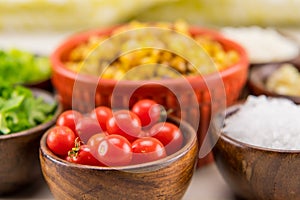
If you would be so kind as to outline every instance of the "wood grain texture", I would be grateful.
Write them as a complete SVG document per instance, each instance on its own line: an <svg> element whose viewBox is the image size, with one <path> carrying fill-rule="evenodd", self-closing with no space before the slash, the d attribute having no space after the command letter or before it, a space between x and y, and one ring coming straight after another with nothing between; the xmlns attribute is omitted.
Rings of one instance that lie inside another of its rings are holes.
<svg viewBox="0 0 300 200"><path fill-rule="evenodd" d="M51 153L45 143L47 132L43 137L41 141L40 158L43 174L48 185L55 199L62 199L66 200L77 199L148 199L181 199L186 191L189 185L196 166L198 147L197 137L195 131L190 127L183 126L183 131L185 138L185 144L183 148L177 152L163 159L149 163L136 165L112 168L108 167L99 167L75 164L60 159Z"/></svg>
<svg viewBox="0 0 300 200"><path fill-rule="evenodd" d="M62 106L59 105L54 116L52 120L33 128L20 132L7 135L0 135L0 161L1 165L0 170L0 195L8 194L24 187L28 184L32 182L36 179L41 175L38 152L39 148L39 142L41 137L46 130L50 127L54 125L57 117L62 110ZM43 98L48 103L56 101L52 95L41 90L33 89L34 94Z"/></svg>
<svg viewBox="0 0 300 200"><path fill-rule="evenodd" d="M300 200L300 151L279 151L256 147L239 142L227 136L222 132L218 141L213 150L213 153L217 167L233 191L239 196L246 199L277 200L287 199L292 200ZM229 109L228 114L229 114L238 108L236 106ZM213 128L213 135L217 137L217 130Z"/></svg>

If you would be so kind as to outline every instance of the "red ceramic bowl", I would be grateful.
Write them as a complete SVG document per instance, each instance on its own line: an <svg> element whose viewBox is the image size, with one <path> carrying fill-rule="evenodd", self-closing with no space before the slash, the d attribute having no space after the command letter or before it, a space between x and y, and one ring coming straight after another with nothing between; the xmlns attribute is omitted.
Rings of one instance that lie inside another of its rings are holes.
<svg viewBox="0 0 300 200"><path fill-rule="evenodd" d="M175 116L180 117L191 124L198 130L198 137L201 144L207 132L211 119L212 110L216 111L225 106L233 104L238 97L247 80L249 62L245 51L240 45L233 41L226 39L216 32L211 30L198 27L191 27L190 31L192 35L208 35L219 42L227 50L233 50L237 51L240 57L239 61L234 65L227 68L219 73L215 73L202 77L198 76L194 77L187 77L186 81L193 90L190 90L183 86L183 80L174 79L170 80L151 81L123 81L117 86L122 88L114 98L114 105L118 107L128 107L132 106L137 100L145 98L150 98L161 104L168 109L172 109ZM65 109L69 109L73 106L83 111L87 111L91 110L91 106L100 105L111 106L111 102L112 94L117 83L117 80L100 79L86 75L80 75L66 68L64 63L68 58L70 51L80 44L86 42L88 38L94 35L107 35L111 34L115 27L85 32L72 36L59 45L51 56L51 60L53 69L52 82L57 91L61 101ZM211 154L202 160L198 163L205 163L212 160ZM196 97L197 105L193 102L191 95ZM138 88L132 95L127 92ZM194 117L198 114L200 114L201 121L198 117ZM74 90L74 84L76 84L76 89ZM175 95L172 91L176 91Z"/></svg>

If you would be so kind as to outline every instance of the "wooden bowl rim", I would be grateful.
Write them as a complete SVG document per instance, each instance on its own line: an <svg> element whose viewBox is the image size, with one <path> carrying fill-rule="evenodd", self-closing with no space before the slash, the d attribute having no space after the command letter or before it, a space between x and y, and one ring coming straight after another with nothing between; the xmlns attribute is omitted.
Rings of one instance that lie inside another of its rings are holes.
<svg viewBox="0 0 300 200"><path fill-rule="evenodd" d="M62 111L63 109L62 104L59 102L57 97L53 96L50 92L37 88L32 88L30 89L36 97L40 97L39 96L43 97L45 101L55 102L57 103L57 107L52 119L44 123L38 125L29 129L18 132L5 135L0 135L0 140L5 140L20 137L30 135L40 131L44 130L54 124L55 124L56 119Z"/></svg>
<svg viewBox="0 0 300 200"><path fill-rule="evenodd" d="M269 154L273 153L280 154L299 154L300 156L300 149L298 150L290 150L276 149L264 147L259 146L246 143L236 139L228 135L224 132L219 130L220 131L216 130L216 118L213 119L212 127L212 131L213 131L215 135L217 131L219 132L219 140L221 140L228 144L239 148L246 149L251 149L257 151L263 152ZM222 112L224 113L227 118L229 114L230 115L231 115L238 111L239 109L242 105L242 103L239 103L229 107L224 111Z"/></svg>
<svg viewBox="0 0 300 200"><path fill-rule="evenodd" d="M300 96L285 95L276 93L271 91L267 89L264 82L266 81L266 77L267 78L273 73L270 73L266 75L263 73L265 70L269 70L269 72L274 72L283 64L291 64L295 66L299 71L300 69L300 65L298 65L292 62L286 62L282 63L272 63L259 66L256 66L251 69L249 75L249 82L250 88L251 86L253 90L257 90L257 89L261 91L266 95L269 96L286 98L291 100L298 104L300 104Z"/></svg>
<svg viewBox="0 0 300 200"><path fill-rule="evenodd" d="M66 68L60 58L63 53L67 52L74 47L84 42L86 42L91 35L106 35L111 33L115 29L121 25L111 27L96 29L84 32L79 33L69 37L57 47L50 57L53 69L57 72L71 79L92 84L98 81L103 84L112 86L116 84L119 80L107 79L101 79L92 76L79 74L73 71ZM196 26L191 26L190 28L191 34L196 35L206 34L211 36L214 39L219 42L226 47L230 47L238 52L240 57L239 61L233 65L223 70L206 75L192 76L186 76L186 79L191 82L199 82L200 80L204 81L209 82L221 77L227 77L236 72L242 69L248 69L249 65L249 62L247 54L244 48L239 44L232 40L228 39L222 35L215 31L209 29ZM179 84L181 83L180 79L165 79L167 80L133 81L122 81L122 84L130 86L135 85L139 85L142 83L149 83L153 82L167 84Z"/></svg>
<svg viewBox="0 0 300 200"><path fill-rule="evenodd" d="M86 169L104 171L117 171L115 170L122 171L122 170L129 171L153 171L162 167L167 166L182 157L186 155L193 147L198 145L197 140L197 135L194 129L188 123L181 120L180 122L180 126L187 130L188 134L188 138L184 135L185 140L187 140L184 145L181 149L174 153L162 159L150 162L132 165L109 167L99 166L83 165L69 162L57 156L50 151L46 144L46 138L50 130L46 131L42 137L40 141L40 150L41 156L50 161L59 165L76 168L82 169ZM170 117L171 121L179 122L179 120L174 117ZM187 134L184 131L183 134Z"/></svg>

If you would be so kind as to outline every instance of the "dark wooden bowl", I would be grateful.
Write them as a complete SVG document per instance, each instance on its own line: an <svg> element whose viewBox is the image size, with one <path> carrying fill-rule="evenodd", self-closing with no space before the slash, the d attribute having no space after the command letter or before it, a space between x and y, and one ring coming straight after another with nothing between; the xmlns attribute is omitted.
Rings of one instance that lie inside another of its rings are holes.
<svg viewBox="0 0 300 200"><path fill-rule="evenodd" d="M198 148L197 138L196 133L191 126L183 122L180 127L184 135L185 141L184 146L177 152L163 159L152 162L115 168L107 167L102 167L74 164L61 159L53 154L47 147L46 143L47 131L42 138L40 146L40 161L44 177L55 199L62 199L66 200L73 199L108 199L112 200L117 199L181 199L189 186L196 165Z"/></svg>
<svg viewBox="0 0 300 200"><path fill-rule="evenodd" d="M44 132L54 124L56 119L61 112L63 107L59 104L52 120L37 126L33 128L16 133L14 133L7 135L0 135L0 159L1 163L0 170L0 195L7 194L11 193L19 189L21 189L28 184L34 182L41 174L38 155L39 143L41 137ZM57 101L51 94L43 90L37 89L32 89L35 96L41 97L47 102L51 103Z"/></svg>
<svg viewBox="0 0 300 200"><path fill-rule="evenodd" d="M277 200L287 199L292 200L300 200L300 151L292 150L275 150L258 147L240 142L228 136L219 130L213 127L212 132L214 137L219 137L218 141L213 149L213 153L216 164L220 172L235 194L238 196L246 199ZM232 114L238 110L238 106L233 106L228 109L228 115ZM216 122L221 120L215 120Z"/></svg>
<svg viewBox="0 0 300 200"><path fill-rule="evenodd" d="M297 104L300 104L300 97L296 96L292 96L279 94L271 91L266 88L266 82L269 76L279 68L283 63L272 63L274 64L269 64L258 66L251 68L249 75L249 79L248 83L249 89L250 94L257 95L264 95L274 97L280 97L287 98L293 101ZM287 62L285 63L290 63L294 65L300 70L300 62Z"/></svg>

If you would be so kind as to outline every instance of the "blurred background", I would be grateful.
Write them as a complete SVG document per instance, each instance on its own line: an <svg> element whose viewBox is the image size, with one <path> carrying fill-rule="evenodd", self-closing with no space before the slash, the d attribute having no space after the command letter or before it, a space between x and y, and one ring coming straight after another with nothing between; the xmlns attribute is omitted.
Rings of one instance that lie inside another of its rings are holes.
<svg viewBox="0 0 300 200"><path fill-rule="evenodd" d="M133 0L129 1L119 0L89 0L85 1L79 0L0 0L0 26L2 30L43 30L76 31L89 28L105 26L124 22L132 19L136 19L142 21L172 21L179 18L184 19L190 23L194 24L212 26L239 26L252 25L285 27L296 26L300 25L300 0L202 0Z"/></svg>
<svg viewBox="0 0 300 200"><path fill-rule="evenodd" d="M85 30L118 24L133 20L146 21L173 21L181 18L191 24L205 26L211 28L218 28L226 26L249 26L256 25L264 27L272 27L288 29L292 35L300 24L300 0L196 0L132 0L128 1L122 0L89 0L85 1L79 0L0 0L0 46L3 48L15 46L44 54L49 54L56 45L68 35Z"/></svg>
<svg viewBox="0 0 300 200"><path fill-rule="evenodd" d="M0 46L5 49L14 46L20 48L36 52L37 51L41 54L49 54L55 46L68 35L85 30L118 24L133 20L146 21L173 21L181 18L191 24L205 26L211 28L218 28L226 26L249 26L256 25L266 27L287 28L290 34L299 35L294 33L300 24L300 0L196 0L132 0L128 1L122 0L89 0L85 1L79 0L0 0Z"/></svg>

